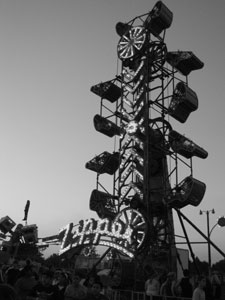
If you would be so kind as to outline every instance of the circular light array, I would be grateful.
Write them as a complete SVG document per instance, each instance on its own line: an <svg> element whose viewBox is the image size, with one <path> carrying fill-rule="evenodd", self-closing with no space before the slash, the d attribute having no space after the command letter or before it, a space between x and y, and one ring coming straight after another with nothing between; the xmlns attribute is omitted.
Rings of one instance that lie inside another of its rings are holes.
<svg viewBox="0 0 225 300"><path fill-rule="evenodd" d="M148 228L146 220L142 213L134 209L129 208L125 208L115 216L114 222L118 224L118 226L123 226L125 231L124 234L127 234L127 240L123 246L126 247L126 246L130 247L134 250L140 249L144 242L147 234L147 230ZM120 243L119 239L117 242Z"/></svg>
<svg viewBox="0 0 225 300"><path fill-rule="evenodd" d="M166 60L167 50L166 44L165 44L162 42L155 41L150 43L149 50L148 59L149 57L149 65L151 69L151 74L154 74L158 72L162 67Z"/></svg>
<svg viewBox="0 0 225 300"><path fill-rule="evenodd" d="M118 47L118 57L122 60L124 60L129 59L133 57L139 52L140 52L144 45L146 41L146 29L143 27L139 26L135 26L130 29L127 33L123 35L119 42Z"/></svg>

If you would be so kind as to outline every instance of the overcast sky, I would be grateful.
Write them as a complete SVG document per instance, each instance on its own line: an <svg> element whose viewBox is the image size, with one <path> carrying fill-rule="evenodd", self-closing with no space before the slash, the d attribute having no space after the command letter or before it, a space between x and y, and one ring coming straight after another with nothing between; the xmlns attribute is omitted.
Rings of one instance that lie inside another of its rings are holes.
<svg viewBox="0 0 225 300"><path fill-rule="evenodd" d="M31 203L28 218L28 224L38 224L39 237L57 234L60 228L70 222L76 223L81 219L85 219L98 216L89 210L89 197L96 184L96 173L85 169L85 163L105 150L113 151L113 141L95 131L93 124L93 116L99 112L99 98L89 91L92 85L114 78L117 73L117 54L116 49L119 38L115 31L115 26L118 21L127 22L136 16L149 12L157 1L140 0L0 0L0 136L1 144L0 167L0 183L1 217L8 215L17 223L22 223L26 201L29 199ZM215 214L210 214L210 227L215 224L219 216L225 215L224 173L225 165L224 155L225 151L224 124L225 102L224 96L225 62L224 54L225 50L224 32L225 24L225 2L221 0L214 1L208 0L168 0L164 2L173 13L173 23L167 31L165 40L168 50L182 50L193 51L205 64L204 68L189 74L189 85L197 93L199 101L199 109L193 113L185 124L180 125L175 120L174 129L192 139L210 153L206 160L194 159L194 177L206 183L207 189L205 196L199 207L190 207L181 210L206 234L206 215L199 216L199 209L208 210L215 209ZM211 239L225 252L224 228L215 228ZM207 245L195 245L196 255L203 259L207 260ZM190 236L195 242L202 239L190 229ZM223 258L212 250L212 262ZM180 224L175 220L176 231ZM45 253L51 253L51 248Z"/></svg>

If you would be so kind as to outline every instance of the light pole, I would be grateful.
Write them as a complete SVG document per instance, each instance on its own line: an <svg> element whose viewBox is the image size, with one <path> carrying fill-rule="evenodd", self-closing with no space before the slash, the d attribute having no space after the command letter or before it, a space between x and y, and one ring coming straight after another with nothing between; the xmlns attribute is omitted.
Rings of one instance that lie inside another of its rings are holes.
<svg viewBox="0 0 225 300"><path fill-rule="evenodd" d="M206 213L207 219L207 232L208 242L207 240L208 248L208 272L210 276L211 273L211 253L210 236L212 232L212 229L210 232L209 219L209 213L211 212L213 215L215 212L215 211L213 208L212 210L208 210L204 211L205 210L200 210L200 215L203 215L201 214ZM213 229L215 226L212 228Z"/></svg>

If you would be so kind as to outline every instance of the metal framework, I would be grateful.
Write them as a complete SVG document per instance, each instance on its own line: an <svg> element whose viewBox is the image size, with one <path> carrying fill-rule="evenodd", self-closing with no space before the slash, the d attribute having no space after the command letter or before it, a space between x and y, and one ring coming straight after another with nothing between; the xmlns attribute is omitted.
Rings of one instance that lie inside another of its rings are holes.
<svg viewBox="0 0 225 300"><path fill-rule="evenodd" d="M182 123L186 121L190 113L198 108L198 99L196 94L188 85L188 76L191 71L203 68L203 63L191 52L180 51L176 52L168 52L165 40L166 30L172 22L173 13L159 0L150 13L136 17L127 23L118 22L115 29L120 37L117 48L118 60L121 71L111 80L97 84L91 87L91 91L101 97L100 108L100 114L94 117L94 123L96 130L116 140L117 149L106 157L102 154L86 164L87 168L97 172L97 187L90 199L90 208L96 212L100 218L111 218L131 228L133 232L132 237L136 255L135 259L143 266L162 267L171 270L176 270L176 250L172 208L179 209L189 204L197 206L203 198L205 190L205 184L193 177L192 157L197 156L203 158L207 158L207 152L196 144L175 131L170 124L171 117ZM102 174L107 173L106 168L111 168L113 177L112 192L105 188L101 181ZM112 155L117 156L118 160L112 160Z"/></svg>

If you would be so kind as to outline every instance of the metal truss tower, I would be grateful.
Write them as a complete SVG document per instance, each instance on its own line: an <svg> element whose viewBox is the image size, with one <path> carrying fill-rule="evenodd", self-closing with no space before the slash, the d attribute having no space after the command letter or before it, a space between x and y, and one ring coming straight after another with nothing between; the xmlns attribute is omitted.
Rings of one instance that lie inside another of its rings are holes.
<svg viewBox="0 0 225 300"><path fill-rule="evenodd" d="M204 149L172 128L171 118L184 124L192 112L198 109L198 96L188 85L188 76L192 71L200 69L205 65L190 51L168 51L165 41L166 31L171 25L174 14L159 0L149 13L139 16L126 23L119 22L116 26L116 32L120 36L117 48L119 72L114 79L91 86L91 91L101 97L100 108L100 113L94 116L94 125L96 130L111 138L115 138L116 149L111 153L105 151L86 163L86 168L97 172L97 187L92 193L90 199L90 209L96 211L99 217L114 220L123 227L129 228L132 233L130 244L135 254L135 258L141 266L161 269L176 270L176 254L175 236L173 220L173 209L178 211L188 205L198 206L203 198L206 188L204 183L193 177L192 157L206 158L208 154ZM101 176L106 173L113 176L112 190L108 190L101 182Z"/></svg>

